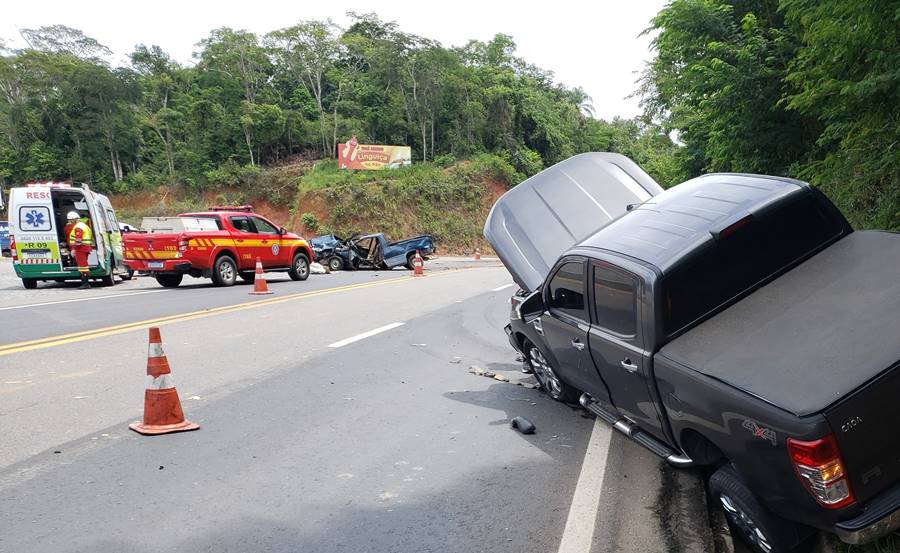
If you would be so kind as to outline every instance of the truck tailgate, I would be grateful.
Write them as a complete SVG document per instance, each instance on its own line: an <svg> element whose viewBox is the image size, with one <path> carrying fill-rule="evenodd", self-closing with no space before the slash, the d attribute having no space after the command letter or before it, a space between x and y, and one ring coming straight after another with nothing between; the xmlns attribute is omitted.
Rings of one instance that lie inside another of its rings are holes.
<svg viewBox="0 0 900 553"><path fill-rule="evenodd" d="M126 233L123 238L124 255L126 259L141 260L163 260L177 258L178 246L181 235L172 233Z"/></svg>
<svg viewBox="0 0 900 553"><path fill-rule="evenodd" d="M897 407L897 402L900 397L900 362L858 391L825 411L825 415L833 430L839 445L857 501L862 503L900 480L900 435L896 430L900 425L900 411Z"/></svg>

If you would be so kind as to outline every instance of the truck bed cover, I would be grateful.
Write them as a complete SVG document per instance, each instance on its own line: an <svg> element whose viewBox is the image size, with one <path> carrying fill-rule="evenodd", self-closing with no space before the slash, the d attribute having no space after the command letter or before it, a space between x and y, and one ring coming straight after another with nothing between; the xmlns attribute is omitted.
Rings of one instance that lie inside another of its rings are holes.
<svg viewBox="0 0 900 553"><path fill-rule="evenodd" d="M900 254L900 234L880 231L862 231L852 233L787 273L663 347L659 354L690 368L729 384L799 416L805 416L822 410L883 372L900 359Z"/></svg>

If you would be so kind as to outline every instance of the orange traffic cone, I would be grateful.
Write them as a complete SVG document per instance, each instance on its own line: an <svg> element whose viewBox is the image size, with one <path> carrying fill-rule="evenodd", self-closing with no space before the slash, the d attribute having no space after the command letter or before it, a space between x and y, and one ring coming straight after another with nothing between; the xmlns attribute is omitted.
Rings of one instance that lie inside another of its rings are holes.
<svg viewBox="0 0 900 553"><path fill-rule="evenodd" d="M420 255L419 251L416 249L416 254L413 262L414 272L413 277L424 277L424 262Z"/></svg>
<svg viewBox="0 0 900 553"><path fill-rule="evenodd" d="M162 347L159 328L153 326L149 331L149 342L147 367L148 383L145 391L144 412L143 421L130 424L129 428L143 435L154 435L194 430L198 429L199 425L186 420L181 405L168 362Z"/></svg>
<svg viewBox="0 0 900 553"><path fill-rule="evenodd" d="M481 258L481 253L479 248L477 248L475 249L474 258L476 260L480 260Z"/></svg>
<svg viewBox="0 0 900 553"><path fill-rule="evenodd" d="M268 289L266 278L263 269L260 258L258 256L256 263L254 282L254 290L249 293L252 295L262 295L273 294L273 292Z"/></svg>

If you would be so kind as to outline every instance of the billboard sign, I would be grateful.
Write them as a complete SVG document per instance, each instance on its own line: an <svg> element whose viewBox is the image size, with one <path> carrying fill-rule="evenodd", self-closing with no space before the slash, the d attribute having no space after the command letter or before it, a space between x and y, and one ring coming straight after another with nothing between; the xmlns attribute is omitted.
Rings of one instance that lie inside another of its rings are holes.
<svg viewBox="0 0 900 553"><path fill-rule="evenodd" d="M350 140L337 146L338 152L338 161L340 169L370 170L393 169L410 165L412 157L410 146L373 145L359 144L354 135Z"/></svg>

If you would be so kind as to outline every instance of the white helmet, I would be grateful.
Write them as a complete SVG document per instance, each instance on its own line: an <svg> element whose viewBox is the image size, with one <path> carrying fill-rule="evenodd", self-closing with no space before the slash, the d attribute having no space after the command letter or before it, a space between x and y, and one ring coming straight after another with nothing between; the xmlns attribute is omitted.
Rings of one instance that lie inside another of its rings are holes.
<svg viewBox="0 0 900 553"><path fill-rule="evenodd" d="M76 220L80 219L80 216L78 212L74 211L70 211L67 215L67 220Z"/></svg>

